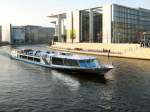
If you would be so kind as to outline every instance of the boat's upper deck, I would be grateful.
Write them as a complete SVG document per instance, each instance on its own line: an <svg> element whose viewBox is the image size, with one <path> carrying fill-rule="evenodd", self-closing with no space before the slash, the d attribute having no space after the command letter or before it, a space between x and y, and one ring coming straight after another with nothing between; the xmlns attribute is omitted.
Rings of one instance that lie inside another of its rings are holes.
<svg viewBox="0 0 150 112"><path fill-rule="evenodd" d="M74 66L74 67L91 68L95 68L100 65L99 64L95 57L89 56L73 55L72 53L64 52L47 51L43 51L28 49L24 50L15 50L15 55L20 58L26 59L31 61L42 62L43 62L48 65L48 64L52 63L52 65L70 66L70 67Z"/></svg>
<svg viewBox="0 0 150 112"><path fill-rule="evenodd" d="M61 58L63 58L75 60L84 60L95 59L95 57L88 56L74 55L69 56L67 55L62 55L50 54L49 56Z"/></svg>
<svg viewBox="0 0 150 112"><path fill-rule="evenodd" d="M43 51L37 50L27 49L23 49L22 51L21 49L21 54L32 56L41 57L54 57L66 59L79 60L84 60L95 59L95 57L89 56L74 55L72 53L68 52L63 52L49 51Z"/></svg>

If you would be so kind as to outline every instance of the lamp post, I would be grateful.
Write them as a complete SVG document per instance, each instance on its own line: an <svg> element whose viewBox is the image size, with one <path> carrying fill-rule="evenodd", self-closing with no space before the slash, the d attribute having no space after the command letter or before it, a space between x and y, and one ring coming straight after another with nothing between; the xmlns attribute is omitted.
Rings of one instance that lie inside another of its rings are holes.
<svg viewBox="0 0 150 112"><path fill-rule="evenodd" d="M117 35L118 34L117 42L119 43L120 33L118 31Z"/></svg>
<svg viewBox="0 0 150 112"><path fill-rule="evenodd" d="M144 47L146 47L146 38L145 35L146 37L146 32L143 32L144 40Z"/></svg>
<svg viewBox="0 0 150 112"><path fill-rule="evenodd" d="M100 33L97 33L98 42L100 42Z"/></svg>

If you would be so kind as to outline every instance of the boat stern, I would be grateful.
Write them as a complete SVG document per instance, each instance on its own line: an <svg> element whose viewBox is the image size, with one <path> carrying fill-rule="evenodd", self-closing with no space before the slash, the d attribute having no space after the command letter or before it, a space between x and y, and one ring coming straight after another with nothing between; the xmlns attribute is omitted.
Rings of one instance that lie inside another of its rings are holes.
<svg viewBox="0 0 150 112"><path fill-rule="evenodd" d="M13 58L17 57L17 50L12 50L10 54L10 57Z"/></svg>

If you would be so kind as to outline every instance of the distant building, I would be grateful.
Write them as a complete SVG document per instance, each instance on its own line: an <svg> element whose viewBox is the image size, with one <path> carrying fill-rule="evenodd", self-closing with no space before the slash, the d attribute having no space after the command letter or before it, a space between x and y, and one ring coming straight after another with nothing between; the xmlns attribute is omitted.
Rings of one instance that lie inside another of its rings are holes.
<svg viewBox="0 0 150 112"><path fill-rule="evenodd" d="M25 44L25 28L21 26L12 26L11 29L12 29L11 32L11 41L12 39L11 43L14 44Z"/></svg>
<svg viewBox="0 0 150 112"><path fill-rule="evenodd" d="M34 44L49 43L53 38L53 37L55 30L56 29L48 27L34 26L30 25L24 26L13 26L10 24L8 25L6 25L2 26L2 35L3 33L2 37L2 41L6 41L10 43L11 44Z"/></svg>
<svg viewBox="0 0 150 112"><path fill-rule="evenodd" d="M23 27L25 27L25 42L28 43L36 43L34 44L39 43L49 43L49 42L53 37L55 30L54 32L54 28L45 27L37 26L28 25Z"/></svg>
<svg viewBox="0 0 150 112"><path fill-rule="evenodd" d="M2 27L0 25L0 43L2 40Z"/></svg>
<svg viewBox="0 0 150 112"><path fill-rule="evenodd" d="M114 4L107 4L96 7L94 7L85 9L70 11L62 13L56 14L52 14L48 17L52 18L56 18L56 21L51 22L54 23L56 27L55 28L55 37L59 39L57 40L60 42L71 42L72 40L75 42L89 42L110 43L139 43L142 37L143 32L145 32L150 31L150 10L141 8L135 8Z"/></svg>
<svg viewBox="0 0 150 112"><path fill-rule="evenodd" d="M11 24L4 24L6 25L2 25L2 41L5 42L11 43L12 39L11 41Z"/></svg>

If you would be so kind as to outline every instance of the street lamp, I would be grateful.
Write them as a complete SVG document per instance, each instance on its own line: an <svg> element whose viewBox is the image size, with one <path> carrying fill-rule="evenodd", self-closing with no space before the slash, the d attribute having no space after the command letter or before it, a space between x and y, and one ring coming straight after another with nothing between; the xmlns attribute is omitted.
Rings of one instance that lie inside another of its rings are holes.
<svg viewBox="0 0 150 112"><path fill-rule="evenodd" d="M117 35L118 34L117 42L119 43L120 33L118 31Z"/></svg>
<svg viewBox="0 0 150 112"><path fill-rule="evenodd" d="M99 43L100 41L100 33L97 33L97 37Z"/></svg>
<svg viewBox="0 0 150 112"><path fill-rule="evenodd" d="M144 47L146 47L146 37L145 37L147 33L145 32L143 32L144 38Z"/></svg>

